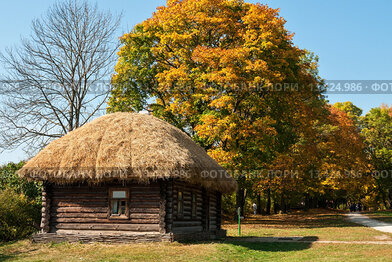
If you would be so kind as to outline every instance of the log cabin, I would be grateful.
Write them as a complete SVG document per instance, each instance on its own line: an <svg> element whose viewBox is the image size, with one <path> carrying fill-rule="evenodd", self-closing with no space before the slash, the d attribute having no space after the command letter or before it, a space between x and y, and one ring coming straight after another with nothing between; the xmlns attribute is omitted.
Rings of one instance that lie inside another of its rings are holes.
<svg viewBox="0 0 392 262"><path fill-rule="evenodd" d="M132 113L114 113L100 117L52 142L34 157L19 171L19 175L30 180L43 182L41 231L33 236L34 242L59 242L66 241L127 243L125 242L203 240L221 238L227 234L221 227L221 198L222 194L235 192L237 186L236 181L198 145L185 133L170 124L151 115Z"/></svg>

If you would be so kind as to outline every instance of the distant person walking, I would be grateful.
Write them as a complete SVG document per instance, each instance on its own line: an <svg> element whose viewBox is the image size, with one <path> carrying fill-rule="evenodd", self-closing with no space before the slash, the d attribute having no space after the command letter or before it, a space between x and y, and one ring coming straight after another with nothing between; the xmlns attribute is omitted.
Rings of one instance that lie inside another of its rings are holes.
<svg viewBox="0 0 392 262"><path fill-rule="evenodd" d="M257 207L256 203L253 203L252 207L254 212L254 215L258 214L257 213Z"/></svg>

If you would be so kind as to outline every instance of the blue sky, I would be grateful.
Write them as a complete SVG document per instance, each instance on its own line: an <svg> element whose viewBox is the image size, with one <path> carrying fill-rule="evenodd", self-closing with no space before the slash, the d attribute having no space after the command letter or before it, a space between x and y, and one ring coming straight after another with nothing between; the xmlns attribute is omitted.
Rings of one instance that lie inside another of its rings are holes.
<svg viewBox="0 0 392 262"><path fill-rule="evenodd" d="M294 43L301 48L305 48L314 52L320 57L320 74L324 79L333 80L387 80L392 79L392 53L391 49L392 37L392 1L384 0L365 1L361 0L331 0L327 1L307 0L269 0L260 2L275 8L280 8L281 14L287 21L286 29L295 33ZM3 51L7 47L18 44L20 37L29 35L31 20L43 14L54 1L46 0L33 1L29 0L19 0L17 1L2 1L0 8L0 50ZM164 0L97 0L99 8L117 13L123 12L123 19L118 35L128 31L136 24L151 16L156 7L166 4ZM390 104L392 95L364 95L356 94L354 95L328 95L328 99L333 103L339 101L351 101L366 112L371 108L378 106L383 103ZM0 154L0 164L10 161L18 161L24 159L25 155L18 149L17 151ZM261 1L247 1L254 3Z"/></svg>

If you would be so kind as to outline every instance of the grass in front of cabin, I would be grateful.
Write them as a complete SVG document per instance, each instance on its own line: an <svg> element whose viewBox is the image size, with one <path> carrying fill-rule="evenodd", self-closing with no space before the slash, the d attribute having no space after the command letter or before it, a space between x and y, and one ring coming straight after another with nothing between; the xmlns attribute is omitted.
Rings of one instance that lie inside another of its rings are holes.
<svg viewBox="0 0 392 262"><path fill-rule="evenodd" d="M391 245L351 244L292 243L263 243L247 242L246 236L277 236L281 237L294 236L307 236L322 240L354 240L358 241L367 240L377 241L377 236L383 235L385 241L385 234L371 229L353 224L345 219L343 213L325 210L316 210L308 212L295 212L288 215L253 216L243 222L242 232L244 237L238 237L237 224L225 224L224 228L228 229L229 237L224 241L189 243L153 243L118 245L67 243L53 244L36 244L26 240L10 243L0 244L0 261L171 261L301 261L341 261L344 257L344 261L392 261Z"/></svg>
<svg viewBox="0 0 392 262"><path fill-rule="evenodd" d="M303 211L298 211L287 214L280 214L268 216L251 216L242 222L241 233L242 236L275 237L291 237L295 236L308 237L314 239L332 241L370 241L387 240L392 241L392 234L384 233L354 223L349 221L345 218L345 212L330 210L316 209L305 212ZM228 230L228 236L238 236L238 223L231 223L223 226Z"/></svg>
<svg viewBox="0 0 392 262"><path fill-rule="evenodd" d="M392 224L392 210L387 210L385 211L380 211L366 212L365 215L369 217L383 222L390 223Z"/></svg>
<svg viewBox="0 0 392 262"><path fill-rule="evenodd" d="M161 261L165 262L186 261L341 261L343 257L345 261L392 261L392 255L390 251L390 246L385 245L329 244L285 243L246 243L248 242L236 243L225 242L184 244L174 243L160 243L138 244L118 245L67 243L53 244L33 244L27 240L5 244L0 246L0 261L110 261Z"/></svg>

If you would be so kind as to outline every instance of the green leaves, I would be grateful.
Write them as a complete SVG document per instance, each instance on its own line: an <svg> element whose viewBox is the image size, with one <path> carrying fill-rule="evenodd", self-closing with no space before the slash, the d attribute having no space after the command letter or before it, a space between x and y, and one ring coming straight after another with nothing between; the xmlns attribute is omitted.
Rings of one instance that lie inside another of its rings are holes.
<svg viewBox="0 0 392 262"><path fill-rule="evenodd" d="M24 161L17 164L11 163L0 167L0 240L6 241L20 239L27 237L39 229L39 224L41 216L41 193L42 191L41 184L37 182L29 182L19 177L16 172L24 165Z"/></svg>
<svg viewBox="0 0 392 262"><path fill-rule="evenodd" d="M41 209L41 204L29 199L22 194L18 194L13 189L8 189L0 191L0 241L7 241L21 239L25 238L29 236L34 232L38 231L41 216L40 207Z"/></svg>
<svg viewBox="0 0 392 262"><path fill-rule="evenodd" d="M39 202L41 201L41 184L37 182L30 182L26 180L19 177L16 172L24 165L23 161L16 164L14 163L10 163L6 165L0 167L0 191L8 189L12 189L14 191L19 194L24 194L27 198L31 200L35 200Z"/></svg>

